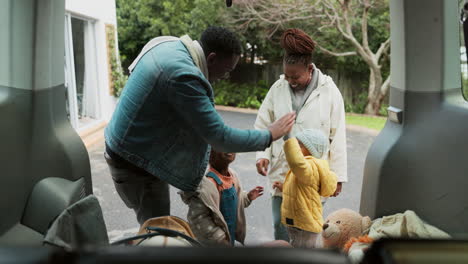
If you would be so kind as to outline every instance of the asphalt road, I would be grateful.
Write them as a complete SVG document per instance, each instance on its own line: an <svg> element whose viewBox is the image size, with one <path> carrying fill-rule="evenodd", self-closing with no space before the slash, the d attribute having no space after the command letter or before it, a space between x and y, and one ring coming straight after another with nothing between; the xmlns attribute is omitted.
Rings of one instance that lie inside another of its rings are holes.
<svg viewBox="0 0 468 264"><path fill-rule="evenodd" d="M103 157L104 144L103 142L92 147L89 151L91 163L93 186L94 193L99 199L103 212L110 240L113 241L136 234L139 226L132 210L128 209L120 199L114 188L109 171ZM266 187L265 194L257 199L246 209L247 225L246 245L252 245L273 240L273 234L270 198L268 192L269 184L267 179L256 172L255 165L255 153L239 153L232 166L239 176L244 190L249 190L258 185ZM348 173L349 182L344 185L342 193L337 198L329 198L324 208L324 216L340 208L348 208L359 211L359 205L362 182L363 167L367 152L374 138L371 134L356 129L347 129ZM233 112L219 111L226 123L234 127L248 129L252 128L256 115ZM171 214L186 219L187 207L181 200L176 189L171 187Z"/></svg>

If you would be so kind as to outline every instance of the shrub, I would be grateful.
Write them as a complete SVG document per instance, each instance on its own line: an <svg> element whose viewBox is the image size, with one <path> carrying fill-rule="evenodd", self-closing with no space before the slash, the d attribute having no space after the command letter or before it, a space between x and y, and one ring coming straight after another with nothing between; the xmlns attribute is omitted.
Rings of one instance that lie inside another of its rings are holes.
<svg viewBox="0 0 468 264"><path fill-rule="evenodd" d="M467 79L463 77L462 78L462 89L463 95L466 100L468 100L468 79Z"/></svg>
<svg viewBox="0 0 468 264"><path fill-rule="evenodd" d="M387 109L389 106L388 104L384 103L383 102L381 106L378 114L380 115L378 116L383 116L387 117L388 116Z"/></svg>
<svg viewBox="0 0 468 264"><path fill-rule="evenodd" d="M252 108L259 109L269 89L268 84L264 81L260 81L256 84L250 83L242 83L244 84L234 83L226 80L222 80L213 84L215 99L215 104L220 105L248 108ZM355 113L364 113L367 102L367 92L363 92L353 98L353 102L349 103L350 102L345 103L345 111ZM383 116L387 116L387 110L388 104L383 103L379 111L379 115Z"/></svg>
<svg viewBox="0 0 468 264"><path fill-rule="evenodd" d="M252 84L248 83L244 84L233 83L226 80L222 80L217 82L213 85L215 97L215 103L219 105L233 106L237 107L250 108L259 108L262 102L268 91L268 87L265 81L260 81L256 84Z"/></svg>
<svg viewBox="0 0 468 264"><path fill-rule="evenodd" d="M363 92L354 97L351 103L349 103L349 102L345 104L345 110L346 112L359 113L364 113L367 102L367 92Z"/></svg>
<svg viewBox="0 0 468 264"><path fill-rule="evenodd" d="M128 77L123 72L119 57L119 53L115 46L116 43L115 38L115 28L111 25L107 25L106 28L107 39L108 51L109 61L111 73L111 80L110 78L111 85L111 89L112 93L115 97L119 97L128 79Z"/></svg>

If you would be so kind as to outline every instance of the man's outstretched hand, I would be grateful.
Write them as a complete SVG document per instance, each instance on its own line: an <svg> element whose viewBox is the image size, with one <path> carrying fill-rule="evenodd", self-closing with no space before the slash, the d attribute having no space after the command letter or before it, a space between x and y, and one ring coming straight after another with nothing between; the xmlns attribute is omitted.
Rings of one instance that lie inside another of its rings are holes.
<svg viewBox="0 0 468 264"><path fill-rule="evenodd" d="M296 113L292 112L285 115L271 124L269 125L268 129L271 134L273 142L274 141L282 137L290 132L294 123L295 123Z"/></svg>

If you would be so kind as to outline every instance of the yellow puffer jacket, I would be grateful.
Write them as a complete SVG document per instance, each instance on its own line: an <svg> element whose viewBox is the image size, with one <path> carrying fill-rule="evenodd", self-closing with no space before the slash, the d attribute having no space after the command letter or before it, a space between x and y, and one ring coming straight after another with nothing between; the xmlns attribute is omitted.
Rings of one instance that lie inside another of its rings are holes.
<svg viewBox="0 0 468 264"><path fill-rule="evenodd" d="M302 153L298 142L296 138L291 138L285 142L284 148L285 155L290 168L286 176L283 188L283 200L281 210L281 220L284 225L295 227L307 231L317 233L321 232L323 223L321 196L326 197L330 196L335 192L337 184L337 178L334 172L331 171L326 160L317 159L311 156L304 157Z"/></svg>

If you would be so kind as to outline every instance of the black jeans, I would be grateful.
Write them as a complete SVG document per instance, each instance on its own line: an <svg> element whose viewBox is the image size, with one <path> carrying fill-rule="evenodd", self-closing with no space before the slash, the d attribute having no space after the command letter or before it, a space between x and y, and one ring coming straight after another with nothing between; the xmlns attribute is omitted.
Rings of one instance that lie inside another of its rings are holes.
<svg viewBox="0 0 468 264"><path fill-rule="evenodd" d="M128 208L134 209L138 221L141 225L148 219L160 216L170 215L170 202L169 185L155 176L141 170L136 170L122 163L113 160L105 151L104 156L108 165L117 192Z"/></svg>

